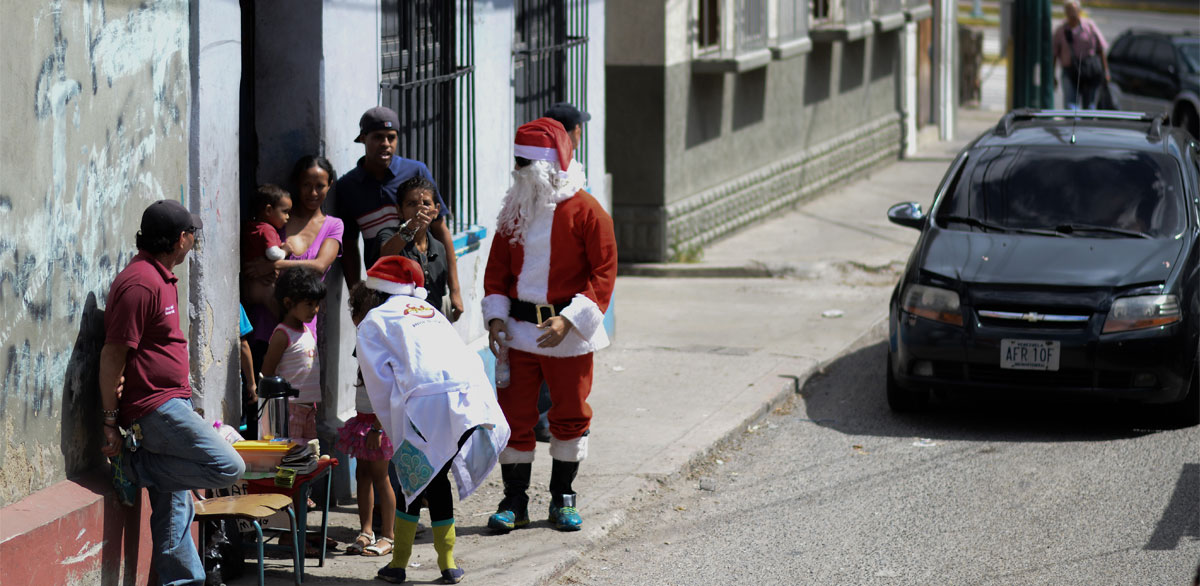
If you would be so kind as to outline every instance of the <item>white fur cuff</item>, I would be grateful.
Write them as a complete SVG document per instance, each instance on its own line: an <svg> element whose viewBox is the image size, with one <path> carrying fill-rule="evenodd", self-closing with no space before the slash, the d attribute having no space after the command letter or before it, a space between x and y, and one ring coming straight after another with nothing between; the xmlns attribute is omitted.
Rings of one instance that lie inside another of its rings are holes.
<svg viewBox="0 0 1200 586"><path fill-rule="evenodd" d="M587 457L588 449L588 436L585 435L571 440L562 440L552 437L550 441L550 454L553 459L568 462L578 462L582 461Z"/></svg>
<svg viewBox="0 0 1200 586"><path fill-rule="evenodd" d="M531 463L534 461L535 451L519 451L507 446L499 455L499 464L514 464Z"/></svg>
<svg viewBox="0 0 1200 586"><path fill-rule="evenodd" d="M485 328L492 319L508 320L511 301L508 297L498 294L489 294L484 297L481 304L483 312L483 320Z"/></svg>
<svg viewBox="0 0 1200 586"><path fill-rule="evenodd" d="M569 305L562 310L560 315L569 320L583 338L590 340L603 323L604 315L594 301L581 294L576 294Z"/></svg>

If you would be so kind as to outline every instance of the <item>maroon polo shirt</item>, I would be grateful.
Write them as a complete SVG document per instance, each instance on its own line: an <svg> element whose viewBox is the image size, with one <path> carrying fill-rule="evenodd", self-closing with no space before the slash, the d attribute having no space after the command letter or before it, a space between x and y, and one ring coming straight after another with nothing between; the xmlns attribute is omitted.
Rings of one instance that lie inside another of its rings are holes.
<svg viewBox="0 0 1200 586"><path fill-rule="evenodd" d="M178 294L175 275L146 252L140 250L127 267L118 274L109 291L105 316L106 344L119 344L130 348L123 373L125 378L124 388L120 403L120 425L125 426L153 411L172 398L190 398L188 346L179 326Z"/></svg>

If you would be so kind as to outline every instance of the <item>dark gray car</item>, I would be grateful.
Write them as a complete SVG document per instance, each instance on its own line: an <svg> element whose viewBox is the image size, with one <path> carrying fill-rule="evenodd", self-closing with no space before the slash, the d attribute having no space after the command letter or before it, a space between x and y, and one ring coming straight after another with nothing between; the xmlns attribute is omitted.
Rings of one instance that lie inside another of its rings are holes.
<svg viewBox="0 0 1200 586"><path fill-rule="evenodd" d="M948 171L926 216L915 202L895 205L887 212L892 222L922 230L891 300L887 390L890 407L899 411L924 406L930 389L1013 389L1098 395L1144 403L1182 403L1191 422L1200 416L1197 387L1200 331L1200 172L1195 139L1157 118L1138 113L1089 111L1015 111L965 148Z"/></svg>
<svg viewBox="0 0 1200 586"><path fill-rule="evenodd" d="M1173 124L1189 131L1193 137L1199 137L1200 111L1200 36L1186 33L1166 34L1161 32L1132 30L1124 33L1113 42L1108 57L1112 80L1120 91L1120 107L1125 110L1146 112L1152 114L1167 113Z"/></svg>

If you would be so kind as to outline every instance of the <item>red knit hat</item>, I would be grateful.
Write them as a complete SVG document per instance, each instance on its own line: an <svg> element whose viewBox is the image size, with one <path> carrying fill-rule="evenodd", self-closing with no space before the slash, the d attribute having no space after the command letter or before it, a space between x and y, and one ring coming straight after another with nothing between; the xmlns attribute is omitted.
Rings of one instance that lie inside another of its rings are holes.
<svg viewBox="0 0 1200 586"><path fill-rule="evenodd" d="M561 123L553 119L543 117L520 126L517 131L515 141L514 155L525 159L557 162L560 167L560 172L564 172L568 169L571 159L572 150L570 138Z"/></svg>
<svg viewBox="0 0 1200 586"><path fill-rule="evenodd" d="M367 272L366 287L394 295L406 295L423 299L427 297L427 292L424 288L424 276L420 265L414 260L399 255L381 256Z"/></svg>

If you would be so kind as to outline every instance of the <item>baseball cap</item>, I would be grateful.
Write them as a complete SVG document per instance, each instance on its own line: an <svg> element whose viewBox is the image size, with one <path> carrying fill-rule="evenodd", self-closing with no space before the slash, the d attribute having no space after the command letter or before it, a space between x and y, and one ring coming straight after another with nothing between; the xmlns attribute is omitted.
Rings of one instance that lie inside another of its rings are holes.
<svg viewBox="0 0 1200 586"><path fill-rule="evenodd" d="M140 228L141 233L146 236L161 236L176 237L184 231L192 231L202 228L202 222L199 216L190 212L181 204L172 200L159 200L147 207L142 216Z"/></svg>
<svg viewBox="0 0 1200 586"><path fill-rule="evenodd" d="M399 130L399 122L397 114L389 108L381 106L377 106L368 110L361 116L359 124L360 128L360 134L353 140L356 142L363 142L362 138L371 132L382 129Z"/></svg>
<svg viewBox="0 0 1200 586"><path fill-rule="evenodd" d="M543 115L543 117L551 118L561 123L568 132L572 131L576 126L588 121L591 119L590 114L581 111L568 102L559 102L552 105Z"/></svg>

